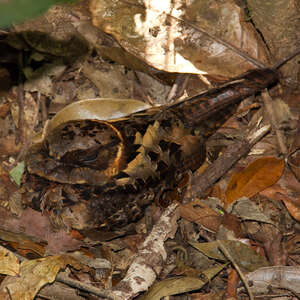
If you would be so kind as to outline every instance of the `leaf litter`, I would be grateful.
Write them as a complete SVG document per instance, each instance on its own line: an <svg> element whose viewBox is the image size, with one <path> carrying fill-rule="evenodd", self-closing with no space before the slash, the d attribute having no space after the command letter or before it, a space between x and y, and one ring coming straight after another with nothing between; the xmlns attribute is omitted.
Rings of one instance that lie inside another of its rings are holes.
<svg viewBox="0 0 300 300"><path fill-rule="evenodd" d="M66 228L55 228L46 214L24 207L17 201L25 195L21 185L27 179L22 176L23 152L31 144L33 136L44 128L45 122L67 105L80 100L102 97L144 100L146 105L165 103L178 74L171 73L191 73L186 86L175 91L176 97L190 96L255 67L258 61L268 66L272 55L281 53L282 57L295 48L295 36L286 35L286 47L277 48L276 35L259 38L264 28L255 28L247 19L244 8L229 0L221 4L213 4L208 1L184 5L180 0L173 6L159 7L157 3L148 1L143 4L122 1L113 7L111 2L91 0L89 8L82 2L69 6L54 6L45 15L29 21L4 34L0 44L23 56L23 66L18 65L18 57L1 56L0 71L1 80L0 91L0 141L1 163L0 185L1 215L0 237L1 241L0 272L6 275L1 284L1 299L39 299L38 293L44 293L42 287L54 281L59 271L69 266L69 278L77 278L76 284L70 280L64 282L74 288L82 299L89 299L88 293L113 299L130 299L153 286L141 299L154 299L179 294L173 299L182 299L180 294L188 293L191 297L217 295L222 298L227 283L241 295L246 292L227 279L225 270L236 265L222 253L216 241L220 240L247 278L255 283L252 293L268 295L267 285L294 290L288 282L298 277L290 266L298 265L299 255L300 186L299 181L299 102L290 100L300 96L282 93L282 99L275 98L274 105L275 129L254 146L250 155L242 159L203 196L189 203L180 203L180 210L166 211L160 220L161 209L151 207L144 218L127 231L113 232L80 232ZM231 119L218 132L218 144L212 143L207 152L217 155L225 150L225 146L245 137L248 132L257 129L258 119L264 125L270 122L263 108L251 107L243 113ZM198 249L206 258L206 266L197 265L189 256ZM284 76L295 81L294 73L296 68L291 62L284 67ZM196 186L186 181L179 189L191 193ZM183 263L176 257L174 249L184 249L186 256ZM257 27L260 23L253 1L249 1ZM284 159L277 144L284 142L288 151ZM264 271L274 280L264 277L263 287L256 287ZM207 196L218 195L218 201L213 206ZM181 190L170 194L178 201L182 196ZM24 74L24 82L17 81L20 72ZM19 263L19 256L30 259ZM24 103L19 99L20 92L24 94ZM275 280L279 271L281 281ZM80 38L72 40L74 33ZM65 254L74 251L76 256ZM34 192L29 200L34 202ZM277 264L284 265L278 270ZM278 139L278 129L282 135Z"/></svg>

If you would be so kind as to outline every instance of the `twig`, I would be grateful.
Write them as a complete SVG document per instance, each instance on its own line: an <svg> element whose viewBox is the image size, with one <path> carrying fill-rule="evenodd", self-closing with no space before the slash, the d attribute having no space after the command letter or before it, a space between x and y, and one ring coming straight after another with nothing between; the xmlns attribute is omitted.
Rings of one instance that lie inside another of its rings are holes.
<svg viewBox="0 0 300 300"><path fill-rule="evenodd" d="M185 198L184 203L187 203L195 197L201 197L205 195L205 191L215 183L219 179L225 174L229 171L234 164L248 153L256 142L260 140L263 136L267 134L271 127L272 126L268 125L261 128L255 132L249 135L243 140L237 142L227 147L224 153L209 166L202 174L198 175L194 175L191 183L193 187L188 195L186 194Z"/></svg>
<svg viewBox="0 0 300 300"><path fill-rule="evenodd" d="M226 258L230 261L238 273L241 279L245 286L249 296L250 300L254 300L254 297L251 291L246 278L242 272L238 265L235 261L234 259L224 245L221 240L217 240L217 242L218 246L223 253Z"/></svg>
<svg viewBox="0 0 300 300"><path fill-rule="evenodd" d="M287 148L284 142L284 138L281 131L280 130L277 125L276 115L275 114L272 103L272 99L269 94L267 89L265 89L265 91L261 93L261 94L266 111L273 129L275 131L279 147L282 154L286 155L288 152Z"/></svg>
<svg viewBox="0 0 300 300"><path fill-rule="evenodd" d="M185 88L190 77L190 74L179 74L176 78L175 82L170 90L166 101L168 104L175 101L178 96L182 93Z"/></svg>
<svg viewBox="0 0 300 300"><path fill-rule="evenodd" d="M101 297L106 298L110 300L121 300L123 299L116 295L111 290L105 289L100 289L88 284L69 278L66 274L61 272L57 275L56 279L57 281L68 285L81 290L88 292Z"/></svg>

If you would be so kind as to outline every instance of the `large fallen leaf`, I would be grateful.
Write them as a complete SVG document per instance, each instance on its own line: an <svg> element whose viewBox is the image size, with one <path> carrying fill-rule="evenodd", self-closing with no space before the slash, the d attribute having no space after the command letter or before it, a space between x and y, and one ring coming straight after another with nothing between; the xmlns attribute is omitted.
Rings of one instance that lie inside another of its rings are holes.
<svg viewBox="0 0 300 300"><path fill-rule="evenodd" d="M18 276L9 276L5 278L1 284L0 288L0 299L5 300L17 299L20 300L32 300L43 286L54 281L59 270L64 268L68 265L71 265L77 269L81 269L81 266L76 259L67 255L60 255L56 256L53 256L40 259L30 260L22 262L20 267L20 271Z"/></svg>
<svg viewBox="0 0 300 300"><path fill-rule="evenodd" d="M200 289L208 282L226 266L226 263L206 270L203 273L203 279L198 278L194 277L186 277L172 278L161 281L157 283L152 287L150 289L147 293L137 299L140 300L159 300L163 297L178 294Z"/></svg>
<svg viewBox="0 0 300 300"><path fill-rule="evenodd" d="M248 271L253 271L261 267L265 267L269 265L266 259L254 250L248 246L238 241L226 240L221 241L226 249L227 249L231 256L239 266ZM191 245L209 257L218 260L224 261L228 261L227 257L224 256L220 249L219 251L217 240L213 242L203 243L190 242Z"/></svg>
<svg viewBox="0 0 300 300"><path fill-rule="evenodd" d="M244 10L232 0L222 1L184 1L180 0L174 1L169 0L159 1L155 0L143 1L120 1L116 2L109 0L90 0L90 8L93 24L105 32L113 36L124 49L156 69L172 72L217 75L224 77L232 77L246 71L253 66L244 58L232 49L228 44L233 45L261 61L266 61L266 47L250 22L245 22ZM222 39L228 43L222 43Z"/></svg>
<svg viewBox="0 0 300 300"><path fill-rule="evenodd" d="M0 246L0 274L2 274L14 276L18 275L19 271L19 262L16 256L12 253L6 249L4 247Z"/></svg>
<svg viewBox="0 0 300 300"><path fill-rule="evenodd" d="M284 168L284 159L277 159L273 157L264 157L253 162L248 165L245 169L240 172L233 174L226 191L226 203L229 204L240 198L244 196L249 198L268 187L276 183L281 176L283 172Z"/></svg>
<svg viewBox="0 0 300 300"><path fill-rule="evenodd" d="M141 111L146 109L150 107L150 105L138 100L132 99L124 99L102 98L96 98L94 99L87 99L78 101L70 104L60 111L48 122L43 131L37 134L34 138L33 142L39 142L46 135L54 129L60 125L67 122L77 120L108 120L121 118L135 112Z"/></svg>

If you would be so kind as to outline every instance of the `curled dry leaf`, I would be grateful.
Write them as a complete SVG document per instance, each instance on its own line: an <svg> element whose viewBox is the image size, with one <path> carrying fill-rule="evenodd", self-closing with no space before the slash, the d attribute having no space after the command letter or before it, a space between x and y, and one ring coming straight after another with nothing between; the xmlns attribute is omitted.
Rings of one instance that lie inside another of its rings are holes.
<svg viewBox="0 0 300 300"><path fill-rule="evenodd" d="M45 254L45 243L35 240L35 238L29 236L22 232L18 233L16 233L0 229L0 239L6 242L14 249L18 250L18 253L23 252L30 253L34 253L40 256L44 256Z"/></svg>
<svg viewBox="0 0 300 300"><path fill-rule="evenodd" d="M5 249L4 247L0 246L0 274L4 274L13 276L17 276L19 273L19 263L17 257L11 252Z"/></svg>
<svg viewBox="0 0 300 300"><path fill-rule="evenodd" d="M207 1L175 1L145 1L141 4L137 1L119 1L117 6L114 1L107 1L92 0L89 5L92 16L93 24L105 32L112 35L126 50L155 68L170 72L218 75L224 77L231 77L246 71L253 66L238 54L222 43L221 39L262 61L266 61L266 49L250 22L245 22L245 16L242 8L236 5L235 1L231 0L221 2ZM219 37L215 40L212 36Z"/></svg>
<svg viewBox="0 0 300 300"><path fill-rule="evenodd" d="M4 300L13 299L24 299L29 300L33 299L41 288L46 284L51 283L55 280L56 276L60 269L64 269L67 265L71 265L77 269L80 269L81 267L77 260L67 255L58 255L35 260L25 261L21 263L19 276L10 276L5 278L1 284L0 288L0 298Z"/></svg>
<svg viewBox="0 0 300 300"><path fill-rule="evenodd" d="M146 109L150 107L150 105L138 100L130 99L97 98L95 99L87 99L75 102L67 106L56 114L48 123L45 127L43 133L40 133L36 136L34 141L37 142L47 134L60 125L65 123L69 121L80 120L111 120L121 118L131 113L141 111Z"/></svg>
<svg viewBox="0 0 300 300"><path fill-rule="evenodd" d="M284 198L286 199L282 199L287 209L291 215L295 220L300 221L300 200L298 197L298 204L294 203L293 200L294 199L290 199L287 197Z"/></svg>
<svg viewBox="0 0 300 300"><path fill-rule="evenodd" d="M242 197L251 197L268 187L276 183L281 176L283 172L284 168L284 159L277 159L273 157L264 157L253 162L248 165L245 169L240 172L233 174L226 191L226 203L229 204Z"/></svg>

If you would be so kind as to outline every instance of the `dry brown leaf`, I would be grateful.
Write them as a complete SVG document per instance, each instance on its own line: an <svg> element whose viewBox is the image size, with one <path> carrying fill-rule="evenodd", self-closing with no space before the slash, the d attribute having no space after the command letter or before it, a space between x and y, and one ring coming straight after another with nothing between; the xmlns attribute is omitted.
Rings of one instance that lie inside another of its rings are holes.
<svg viewBox="0 0 300 300"><path fill-rule="evenodd" d="M283 201L287 209L294 219L300 222L300 193L299 195L300 188L300 184L292 174L291 171L286 171L283 176L278 183L264 190L260 194L266 197L271 198L274 200Z"/></svg>
<svg viewBox="0 0 300 300"><path fill-rule="evenodd" d="M300 221L300 205L295 204L292 200L291 202L290 199L282 199L282 200L287 208L289 212L295 220ZM300 199L297 200L300 202Z"/></svg>
<svg viewBox="0 0 300 300"><path fill-rule="evenodd" d="M221 216L215 212L215 211L204 204L199 200L196 200L186 205L181 205L180 207L180 211L181 217L189 221L194 222L200 225L202 225L211 230L215 232L217 232L222 220Z"/></svg>
<svg viewBox="0 0 300 300"><path fill-rule="evenodd" d="M17 276L19 273L19 262L16 256L11 252L4 248L5 247L0 246L0 274L10 275L13 276Z"/></svg>
<svg viewBox="0 0 300 300"><path fill-rule="evenodd" d="M0 116L1 118L5 118L7 115L10 109L10 103L7 102L7 103L0 104Z"/></svg>
<svg viewBox="0 0 300 300"><path fill-rule="evenodd" d="M277 182L277 181L281 176L283 172L284 168L284 160L280 159L279 160L273 157L264 157L253 162L248 165L245 169L240 172L233 174L226 191L226 203L229 204L240 198L244 196L249 198L261 191Z"/></svg>
<svg viewBox="0 0 300 300"><path fill-rule="evenodd" d="M245 22L244 10L231 0L221 2L209 1L170 1L145 1L142 5L137 1L119 1L117 6L110 0L101 1L91 0L90 7L93 24L116 39L124 49L154 68L170 72L202 74L230 77L240 74L252 67L245 59L211 36L217 37L259 59L261 61L266 61L266 49L261 39L250 22Z"/></svg>
<svg viewBox="0 0 300 300"><path fill-rule="evenodd" d="M29 300L33 299L41 288L45 285L54 281L59 270L64 268L68 265L71 265L77 269L80 269L81 267L77 260L67 255L59 255L57 256L53 256L40 259L32 260L25 261L21 263L19 276L9 276L5 278L1 284L0 288L0 299L5 300L16 299L20 299Z"/></svg>
<svg viewBox="0 0 300 300"><path fill-rule="evenodd" d="M9 243L12 248L16 249L20 252L21 249L26 250L26 252L33 252L39 255L40 256L44 256L45 252L45 243L40 242L38 243L33 237L29 236L22 232L18 233L16 233L4 230L0 228L0 239Z"/></svg>
<svg viewBox="0 0 300 300"><path fill-rule="evenodd" d="M14 233L21 234L19 238L18 242L22 241L22 235L29 237L36 243L47 242L46 251L49 254L55 254L74 250L80 248L82 242L73 238L69 233L63 230L54 231L53 227L50 222L49 218L41 213L30 208L25 209L19 219L15 217L5 209L0 207L0 214L1 224L0 229L3 230ZM20 243L18 247L22 247L22 243ZM28 243L25 247L29 247ZM33 249L38 250L37 247ZM30 248L33 246L31 244Z"/></svg>

